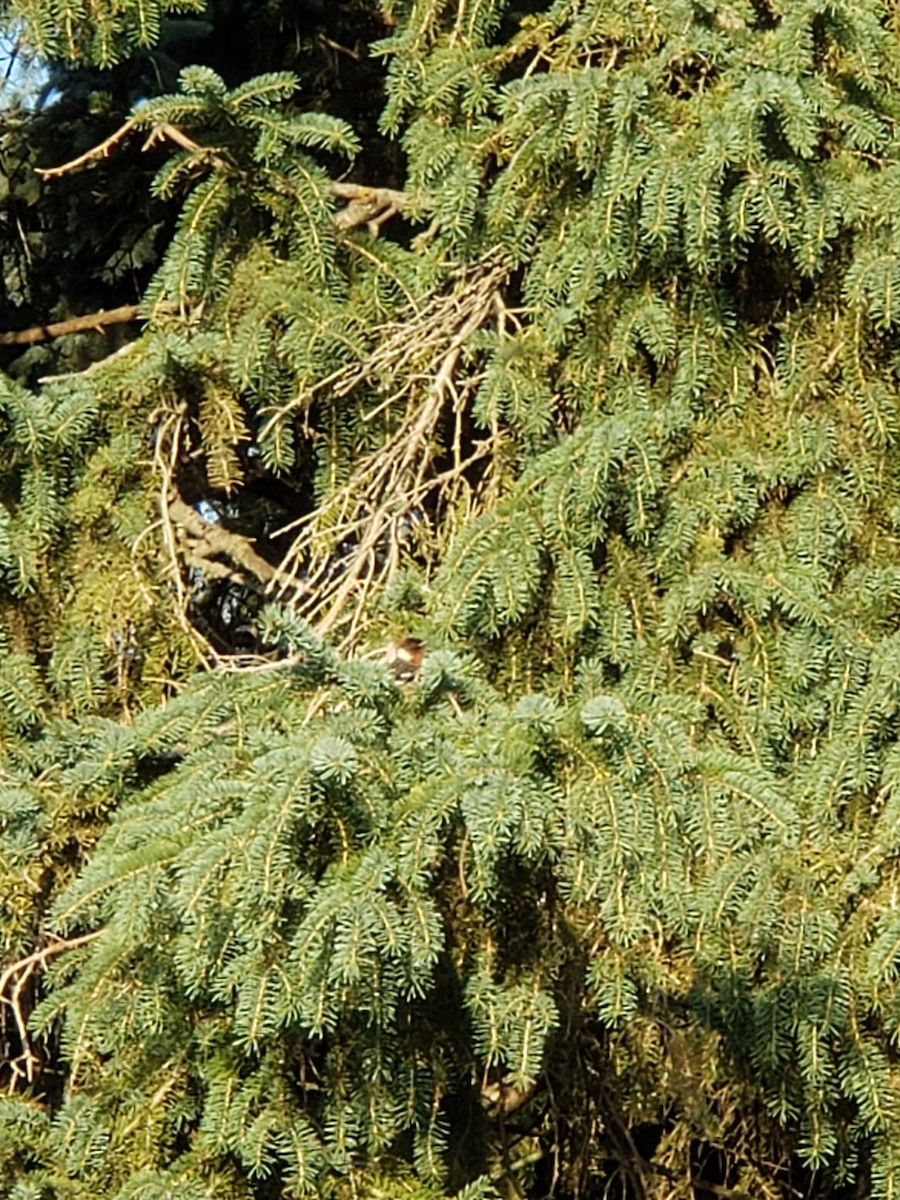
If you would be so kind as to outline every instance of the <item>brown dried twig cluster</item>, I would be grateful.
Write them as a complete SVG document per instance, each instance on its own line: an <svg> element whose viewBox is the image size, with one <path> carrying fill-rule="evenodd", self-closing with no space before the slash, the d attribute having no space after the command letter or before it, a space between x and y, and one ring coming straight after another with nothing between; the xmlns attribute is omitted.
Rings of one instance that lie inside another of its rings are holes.
<svg viewBox="0 0 900 1200"><path fill-rule="evenodd" d="M296 531L295 539L268 590L286 598L325 634L341 623L348 625L348 639L357 631L366 597L396 570L405 536L427 497L439 489L445 502L455 488L465 487L470 468L496 450L497 431L466 445L463 418L481 378L477 372L458 370L467 341L493 317L503 324L506 314L500 292L511 270L508 261L493 253L475 265L459 272L448 291L434 296L406 321L383 327L377 349L365 361L342 368L270 413L260 439L297 411L305 412L320 394L339 399L366 385L385 391L385 380L395 383L391 391L364 419L388 418L392 427L387 442L358 460L348 480L311 513L283 529ZM445 447L437 434L449 415L452 422L452 443ZM451 465L435 472L435 459L449 456Z"/></svg>
<svg viewBox="0 0 900 1200"><path fill-rule="evenodd" d="M100 931L94 931L70 938L53 937L47 943L30 954L7 965L0 974L0 1005L7 1007L11 1012L19 1045L19 1053L9 1058L5 1064L10 1072L9 1088L11 1093L16 1090L20 1079L29 1084L33 1083L41 1061L35 1050L27 1021L26 1000L37 974L49 960L59 954L87 944L100 936Z"/></svg>

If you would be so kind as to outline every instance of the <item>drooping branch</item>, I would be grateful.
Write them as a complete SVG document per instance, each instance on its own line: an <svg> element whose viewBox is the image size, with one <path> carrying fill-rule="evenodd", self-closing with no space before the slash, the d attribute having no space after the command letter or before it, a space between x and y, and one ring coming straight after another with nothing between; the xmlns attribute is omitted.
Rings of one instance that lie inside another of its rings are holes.
<svg viewBox="0 0 900 1200"><path fill-rule="evenodd" d="M310 513L280 530L282 534L296 530L294 541L267 590L288 599L322 633L330 633L350 612L348 638L352 639L370 589L390 578L399 564L403 544L412 537L426 498L440 490L446 503L455 489L471 498L466 481L476 463L492 458L499 443L495 432L478 441L467 455L463 449L463 416L482 377L475 371L458 369L465 345L486 322L505 319L501 292L512 267L502 254L493 252L459 274L450 290L439 292L402 322L382 327L376 350L365 360L345 366L282 405L268 410L260 441L296 410L305 409L317 393L327 390L332 397L345 396L364 383L378 387L385 378L395 381L389 395L364 417L369 421L389 407L397 416L391 438L375 452L361 456L348 480ZM442 443L438 430L448 415L452 422L451 465L436 474L432 469Z"/></svg>

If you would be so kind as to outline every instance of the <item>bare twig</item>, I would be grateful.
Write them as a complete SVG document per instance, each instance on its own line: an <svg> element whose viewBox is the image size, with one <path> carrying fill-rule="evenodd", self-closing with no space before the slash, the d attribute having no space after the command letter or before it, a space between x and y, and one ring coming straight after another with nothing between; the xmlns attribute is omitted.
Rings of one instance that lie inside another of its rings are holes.
<svg viewBox="0 0 900 1200"><path fill-rule="evenodd" d="M98 938L102 931L93 931L76 937L65 939L55 937L45 946L6 966L0 977L0 1003L7 1005L12 1011L22 1050L19 1056L9 1062L11 1072L10 1091L14 1090L19 1079L24 1079L29 1083L33 1082L40 1060L33 1050L22 1001L24 990L38 969L44 966L49 959L59 954L86 944Z"/></svg>
<svg viewBox="0 0 900 1200"><path fill-rule="evenodd" d="M334 180L328 187L335 197L348 201L347 205L334 214L334 222L340 229L345 231L365 225L373 236L377 236L383 224L408 204L407 193L388 188L374 187ZM57 167L39 169L38 174L47 179L59 178L107 157L112 150L123 142L128 135L142 124L140 117L131 117L103 142L73 159ZM229 169L227 163L214 148L202 146L176 126L164 122L152 127L142 149L149 150L163 140L169 140L187 151L223 169Z"/></svg>
<svg viewBox="0 0 900 1200"><path fill-rule="evenodd" d="M30 345L73 333L89 330L98 330L107 326L132 322L139 317L139 306L134 303L107 310L102 310L89 314L17 331L0 333L0 345Z"/></svg>
<svg viewBox="0 0 900 1200"><path fill-rule="evenodd" d="M101 143L78 156L56 167L48 168L38 168L36 173L47 179L55 179L77 171L101 159L106 158L113 149L118 147L133 130L140 128L143 123L142 118L133 116L128 119L112 134ZM168 138L191 152L206 152L205 148L191 139L176 127L165 122L153 127L142 149L147 151L163 138Z"/></svg>
<svg viewBox="0 0 900 1200"><path fill-rule="evenodd" d="M358 49L352 49L339 43L320 33L318 40L322 46L332 50L337 54L345 54L353 60L359 62L363 56Z"/></svg>
<svg viewBox="0 0 900 1200"><path fill-rule="evenodd" d="M47 179L58 178L75 171L99 159L106 158L112 150L118 146L138 124L138 118L132 117L127 120L112 134L101 143L73 159L57 167L37 169L36 173Z"/></svg>

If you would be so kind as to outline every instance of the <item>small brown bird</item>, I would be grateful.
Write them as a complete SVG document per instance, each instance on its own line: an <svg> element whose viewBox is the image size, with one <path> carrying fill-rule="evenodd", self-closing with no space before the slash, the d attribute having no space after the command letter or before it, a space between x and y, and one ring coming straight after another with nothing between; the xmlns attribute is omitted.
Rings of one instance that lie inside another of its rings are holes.
<svg viewBox="0 0 900 1200"><path fill-rule="evenodd" d="M408 682L414 679L422 666L425 654L425 642L419 639L410 637L406 637L388 646L386 654L386 663L400 682Z"/></svg>

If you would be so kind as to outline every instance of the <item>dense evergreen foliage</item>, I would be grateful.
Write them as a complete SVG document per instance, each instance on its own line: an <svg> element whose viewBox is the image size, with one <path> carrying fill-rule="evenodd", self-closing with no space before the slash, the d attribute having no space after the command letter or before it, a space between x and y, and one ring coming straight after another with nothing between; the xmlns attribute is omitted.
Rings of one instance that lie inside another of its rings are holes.
<svg viewBox="0 0 900 1200"><path fill-rule="evenodd" d="M900 1188L900 355L900 14L889 0L421 0L196 7L33 0L5 13L50 61L55 94L4 117L0 133L1 313L11 336L0 338L0 881L2 1039L0 1181L13 1200L263 1200L304 1195L586 1197L896 1197ZM421 669L394 670L385 646L404 638L426 643ZM134 304L141 320L107 326L96 310Z"/></svg>

